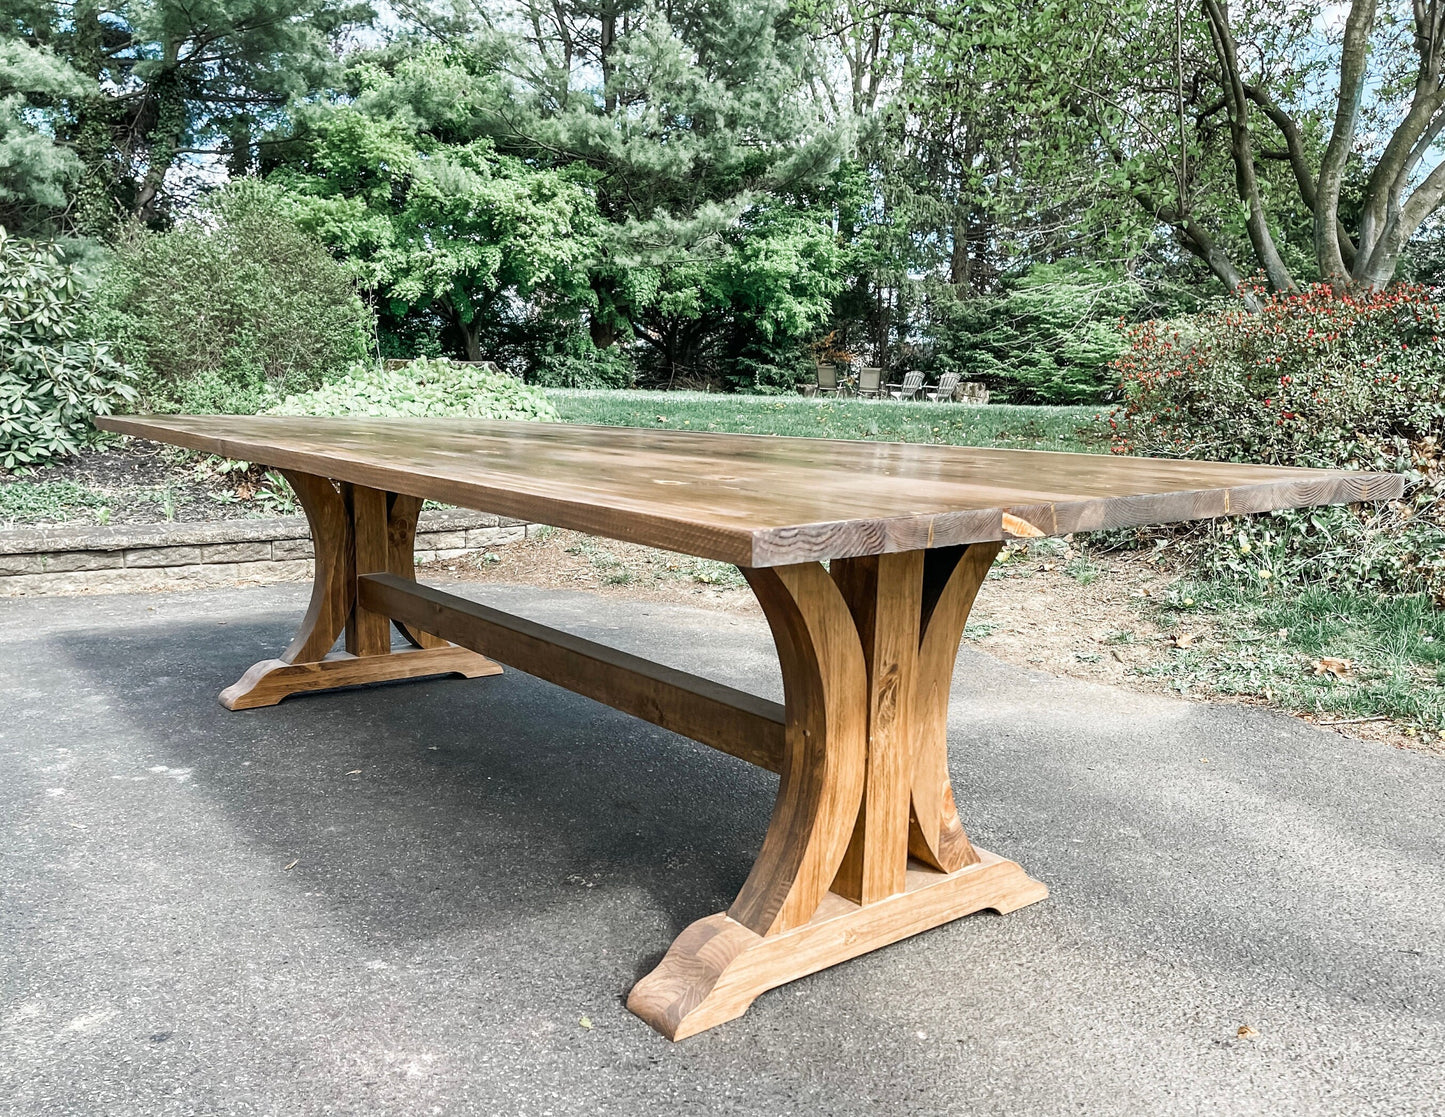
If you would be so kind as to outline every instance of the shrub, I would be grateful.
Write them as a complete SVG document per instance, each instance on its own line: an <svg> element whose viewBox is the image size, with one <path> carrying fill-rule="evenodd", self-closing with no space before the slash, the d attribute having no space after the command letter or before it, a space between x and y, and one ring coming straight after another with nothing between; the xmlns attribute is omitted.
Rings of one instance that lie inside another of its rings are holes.
<svg viewBox="0 0 1445 1117"><path fill-rule="evenodd" d="M504 419L558 421L556 409L541 391L491 366L461 365L445 360L419 359L400 369L366 368L307 393L290 396L271 410L272 414L322 416L373 416L396 417L461 416L495 420Z"/></svg>
<svg viewBox="0 0 1445 1117"><path fill-rule="evenodd" d="M1126 349L1115 323L1134 313L1145 298L1141 286L1108 268L1074 262L1036 265L1005 286L1004 294L952 303L938 346L938 372L957 371L964 380L985 382L996 395L1011 402L1055 404L1099 402L1118 382L1111 363Z"/></svg>
<svg viewBox="0 0 1445 1117"><path fill-rule="evenodd" d="M146 406L163 411L253 413L289 394L313 388L366 356L373 323L342 266L290 220L269 188L244 180L219 193L197 218L169 232L135 231L118 246L101 299L100 328L113 338L122 357L137 370Z"/></svg>
<svg viewBox="0 0 1445 1117"><path fill-rule="evenodd" d="M583 329L572 328L535 329L530 336L523 339L528 350L529 378L542 386L592 389L633 387L637 377L637 367L629 346L617 342L603 349L597 348Z"/></svg>
<svg viewBox="0 0 1445 1117"><path fill-rule="evenodd" d="M92 434L91 416L109 413L115 403L136 398L129 375L111 355L106 346L78 337L85 299L75 268L63 259L54 245L11 237L0 226L0 464L9 469L76 453Z"/></svg>
<svg viewBox="0 0 1445 1117"><path fill-rule="evenodd" d="M1224 522L1207 534L1200 558L1216 573L1246 578L1413 592L1425 589L1445 599L1445 476L1439 453L1445 438L1445 309L1431 290L1401 284L1385 292L1340 297L1324 285L1294 295L1262 296L1258 314L1231 307L1173 323L1149 322L1127 331L1129 350L1118 360L1123 401L1108 417L1115 452L1297 466L1398 471L1412 476L1405 499L1383 508L1320 508Z"/></svg>

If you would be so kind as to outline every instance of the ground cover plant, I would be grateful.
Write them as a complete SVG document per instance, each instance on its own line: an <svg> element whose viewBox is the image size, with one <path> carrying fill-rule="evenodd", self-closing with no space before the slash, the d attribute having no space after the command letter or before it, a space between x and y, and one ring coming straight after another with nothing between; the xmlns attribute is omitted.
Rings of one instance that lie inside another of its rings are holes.
<svg viewBox="0 0 1445 1117"><path fill-rule="evenodd" d="M271 410L273 414L325 416L432 417L452 416L494 420L554 421L558 416L554 406L541 391L489 365L465 365L446 360L419 360L394 370L379 366L363 366L312 391L290 396Z"/></svg>

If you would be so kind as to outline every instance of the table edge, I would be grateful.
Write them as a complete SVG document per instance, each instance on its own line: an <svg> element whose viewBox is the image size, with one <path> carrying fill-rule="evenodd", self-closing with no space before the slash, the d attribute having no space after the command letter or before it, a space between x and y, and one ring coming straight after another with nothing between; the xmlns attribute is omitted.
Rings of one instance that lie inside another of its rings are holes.
<svg viewBox="0 0 1445 1117"><path fill-rule="evenodd" d="M765 567L992 541L1215 518L1219 516L1399 498L1406 480L1399 474L1338 470L1301 469L1301 475L1240 486L1092 498L1085 500L756 528L729 528L643 512L627 512L628 531L607 522L616 510L601 510L587 501L529 494L433 474L331 458L228 437L153 426L149 419L163 424L168 416L96 416L95 421L101 429L282 469L290 469L578 531L747 567ZM595 426L591 429L647 429Z"/></svg>

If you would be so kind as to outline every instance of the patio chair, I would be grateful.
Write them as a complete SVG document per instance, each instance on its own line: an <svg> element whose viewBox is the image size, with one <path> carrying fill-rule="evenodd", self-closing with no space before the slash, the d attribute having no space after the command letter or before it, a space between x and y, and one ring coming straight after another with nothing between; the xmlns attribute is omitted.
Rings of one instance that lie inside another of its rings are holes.
<svg viewBox="0 0 1445 1117"><path fill-rule="evenodd" d="M941 375L936 389L926 391L926 397L929 401L938 403L952 401L959 382L959 374L951 372Z"/></svg>
<svg viewBox="0 0 1445 1117"><path fill-rule="evenodd" d="M989 402L990 392L983 382L960 382L955 392L955 399L962 403L977 406L985 405Z"/></svg>
<svg viewBox="0 0 1445 1117"><path fill-rule="evenodd" d="M861 367L858 372L856 391L857 397L876 399L882 396L882 369L877 367Z"/></svg>
<svg viewBox="0 0 1445 1117"><path fill-rule="evenodd" d="M922 391L923 376L921 372L913 371L906 373L902 382L891 383L885 386L889 398L901 400L910 399L918 399Z"/></svg>
<svg viewBox="0 0 1445 1117"><path fill-rule="evenodd" d="M840 388L837 366L832 364L817 364L816 369L816 394L820 395L839 394Z"/></svg>

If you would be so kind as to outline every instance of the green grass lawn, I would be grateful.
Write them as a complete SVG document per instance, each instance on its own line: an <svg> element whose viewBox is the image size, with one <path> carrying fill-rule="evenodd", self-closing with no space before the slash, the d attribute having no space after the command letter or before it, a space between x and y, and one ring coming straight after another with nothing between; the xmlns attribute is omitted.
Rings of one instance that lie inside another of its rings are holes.
<svg viewBox="0 0 1445 1117"><path fill-rule="evenodd" d="M1167 680L1176 690L1259 697L1289 708L1344 722L1389 718L1401 724L1408 735L1445 730L1445 615L1423 594L1390 597L1336 592L1315 587L1262 590L1229 582L1177 582L1159 607L1161 625L1183 633L1210 623L1219 637L1202 647L1178 651L1156 662L1150 673Z"/></svg>
<svg viewBox="0 0 1445 1117"><path fill-rule="evenodd" d="M887 401L822 399L791 396L754 396L706 393L556 389L547 392L565 421L574 423L823 438L855 439L1045 450L1106 452L1109 444L1092 421L1098 411L1096 407L982 406Z"/></svg>

